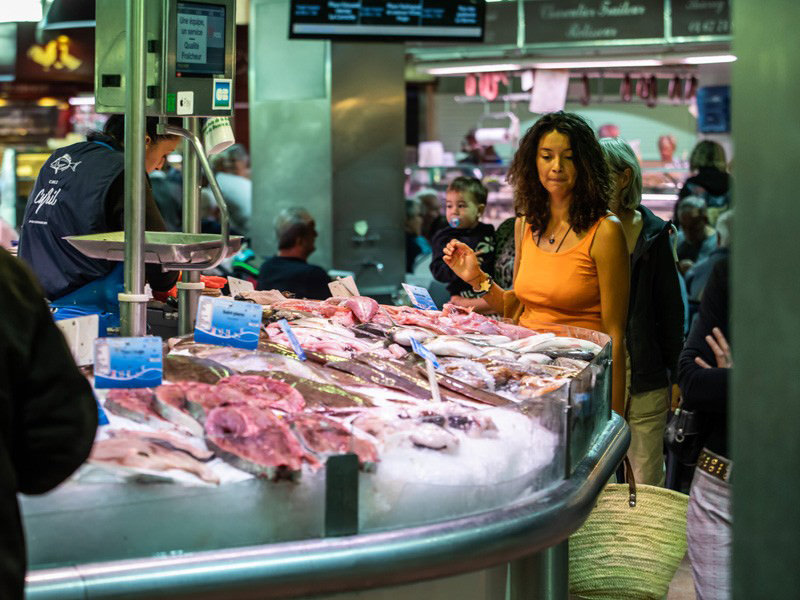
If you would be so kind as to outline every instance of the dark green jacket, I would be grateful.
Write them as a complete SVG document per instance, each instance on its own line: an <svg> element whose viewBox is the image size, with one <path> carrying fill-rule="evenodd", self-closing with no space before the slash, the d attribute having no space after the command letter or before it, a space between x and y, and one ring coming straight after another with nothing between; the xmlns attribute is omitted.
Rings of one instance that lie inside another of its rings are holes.
<svg viewBox="0 0 800 600"><path fill-rule="evenodd" d="M26 564L22 527L16 493L37 494L49 491L69 476L88 456L95 434L98 412L91 388L76 366L63 337L53 321L41 289L24 263L0 248L0 598L22 599Z"/></svg>
<svg viewBox="0 0 800 600"><path fill-rule="evenodd" d="M631 289L626 336L626 343L631 359L631 393L641 393L664 387L676 382L678 360L683 344L683 330L684 310L681 296L677 269L671 247L670 236L670 225L659 218L643 205L639 209L643 219L643 227L631 258Z"/></svg>

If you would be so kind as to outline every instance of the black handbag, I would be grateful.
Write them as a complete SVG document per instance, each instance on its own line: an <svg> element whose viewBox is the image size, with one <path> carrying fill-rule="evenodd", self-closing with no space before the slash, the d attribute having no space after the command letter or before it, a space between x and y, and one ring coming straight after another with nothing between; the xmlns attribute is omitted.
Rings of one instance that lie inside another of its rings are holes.
<svg viewBox="0 0 800 600"><path fill-rule="evenodd" d="M699 419L696 412L683 409L681 404L668 419L664 435L664 441L666 446L680 463L691 466L695 465L702 448L702 442L699 429Z"/></svg>

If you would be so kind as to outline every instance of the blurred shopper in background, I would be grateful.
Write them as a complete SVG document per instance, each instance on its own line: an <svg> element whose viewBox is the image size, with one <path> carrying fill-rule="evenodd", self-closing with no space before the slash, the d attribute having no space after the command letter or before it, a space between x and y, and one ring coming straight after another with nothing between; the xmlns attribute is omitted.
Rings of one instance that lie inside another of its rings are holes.
<svg viewBox="0 0 800 600"><path fill-rule="evenodd" d="M671 227L641 204L642 182L640 165L632 148L621 138L603 138L600 143L609 168L612 184L609 208L619 219L622 224L631 261L631 282L626 333L627 357L627 386L625 415L631 428L631 443L628 454L637 483L664 486L663 436L671 400L671 383L677 382L677 364L683 341L684 313L678 274L671 247L670 236Z"/></svg>
<svg viewBox="0 0 800 600"><path fill-rule="evenodd" d="M717 248L717 242L716 231L710 226L707 213L707 207L703 198L696 196L688 196L678 202L677 212L680 229L677 234L676 249L679 269L682 274L687 273L696 263L705 259Z"/></svg>
<svg viewBox="0 0 800 600"><path fill-rule="evenodd" d="M467 132L461 144L461 149L466 155L458 161L460 164L477 165L501 163L501 158L497 153L493 145L484 145L479 142L476 136L476 129L472 129Z"/></svg>
<svg viewBox="0 0 800 600"><path fill-rule="evenodd" d="M620 130L618 125L612 124L604 124L599 127L597 135L598 138L615 138L620 136Z"/></svg>
<svg viewBox="0 0 800 600"><path fill-rule="evenodd" d="M42 494L57 486L82 464L89 454L94 438L98 417L97 406L89 383L77 368L61 333L54 323L40 287L23 263L0 248L0 351L0 488L0 598L22 600L26 565L25 546L17 494Z"/></svg>
<svg viewBox="0 0 800 600"><path fill-rule="evenodd" d="M732 542L731 486L730 481L732 465L728 448L728 386L732 359L729 344L729 258L724 256L714 265L701 301L698 315L693 323L686 343L680 357L679 383L683 398L683 410L694 411L699 424L699 433L702 450L698 458L691 486L687 518L687 542L697 598L701 600L723 600L731 597L730 566Z"/></svg>
<svg viewBox="0 0 800 600"><path fill-rule="evenodd" d="M0 248L11 249L13 245L18 239L18 235L14 228L0 217Z"/></svg>
<svg viewBox="0 0 800 600"><path fill-rule="evenodd" d="M421 258L431 253L431 248L428 242L421 234L423 221L422 212L422 205L420 201L415 198L407 198L405 202L406 213L405 230L406 266L406 273L413 273L417 264Z"/></svg>
<svg viewBox="0 0 800 600"><path fill-rule="evenodd" d="M679 192L678 201L690 195L701 197L705 200L710 224L714 225L718 216L731 206L731 194L732 180L727 170L727 164L725 150L719 143L708 140L703 140L696 145L691 153L689 166L693 175L688 178ZM673 221L678 222L677 205Z"/></svg>
<svg viewBox="0 0 800 600"><path fill-rule="evenodd" d="M422 223L421 228L421 233L429 243L437 231L447 226L447 221L442 212L442 204L435 190L429 189L424 189L415 194L415 199L419 200L421 204Z"/></svg>
<svg viewBox="0 0 800 600"><path fill-rule="evenodd" d="M154 171L150 175L150 180L153 196L158 207L168 231L178 232L182 230L182 208L183 204L182 193L183 183L181 171L172 167L166 160L163 167Z"/></svg>
<svg viewBox="0 0 800 600"><path fill-rule="evenodd" d="M235 144L210 158L211 166L223 197L225 199L230 217L230 226L231 232L248 238L250 234L250 221L252 214L252 182L250 178L251 171L249 154L242 144ZM202 211L205 217L214 216L218 219L218 209L210 188L204 187L202 191Z"/></svg>
<svg viewBox="0 0 800 600"><path fill-rule="evenodd" d="M674 154L677 147L677 141L673 135L663 135L658 137L657 144L661 162L668 166L674 165Z"/></svg>
<svg viewBox="0 0 800 600"><path fill-rule="evenodd" d="M268 259L261 265L256 289L287 291L299 298L319 299L323 300L331 295L327 284L331 281L325 270L318 266L308 264L307 259L314 252L317 233L313 217L304 209L292 206L281 211L274 220L275 233L278 243L278 254Z"/></svg>
<svg viewBox="0 0 800 600"><path fill-rule="evenodd" d="M695 263L687 272L685 276L688 291L689 301L699 303L711 272L715 264L721 259L728 256L733 232L734 211L731 209L721 214L716 223L717 247L706 257Z"/></svg>

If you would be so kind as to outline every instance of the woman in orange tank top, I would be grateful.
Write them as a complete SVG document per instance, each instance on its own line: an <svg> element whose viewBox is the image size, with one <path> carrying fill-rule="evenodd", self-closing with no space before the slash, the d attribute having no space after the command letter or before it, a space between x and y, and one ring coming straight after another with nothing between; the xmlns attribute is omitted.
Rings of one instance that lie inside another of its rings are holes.
<svg viewBox="0 0 800 600"><path fill-rule="evenodd" d="M541 323L578 326L605 332L612 338L612 408L622 415L625 392L625 348L624 339L629 293L629 259L625 237L619 220L606 210L611 188L608 168L594 132L582 118L572 113L557 112L543 116L525 134L511 164L508 179L515 189L515 211L525 220L521 224L513 291L507 292L492 282L490 277L481 271L474 254L469 247L453 239L444 250L444 260L463 280L471 284L475 290L484 292L487 303L501 313L512 293L523 306L520 324L541 329Z"/></svg>

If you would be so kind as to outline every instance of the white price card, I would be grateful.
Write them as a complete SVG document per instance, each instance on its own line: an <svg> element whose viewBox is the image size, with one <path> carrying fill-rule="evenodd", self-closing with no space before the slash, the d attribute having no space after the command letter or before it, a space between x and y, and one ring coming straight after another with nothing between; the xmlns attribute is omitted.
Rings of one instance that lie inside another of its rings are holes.
<svg viewBox="0 0 800 600"><path fill-rule="evenodd" d="M92 364L94 360L94 341L98 338L99 326L99 316L97 314L56 321L56 324L62 332L75 361L79 366L83 366Z"/></svg>
<svg viewBox="0 0 800 600"><path fill-rule="evenodd" d="M346 276L348 277L339 278L329 283L328 286L333 297L346 297L359 296L360 294L357 286L352 276Z"/></svg>
<svg viewBox="0 0 800 600"><path fill-rule="evenodd" d="M229 276L227 278L230 291L230 296L235 298L243 292L249 292L256 291L252 282Z"/></svg>

